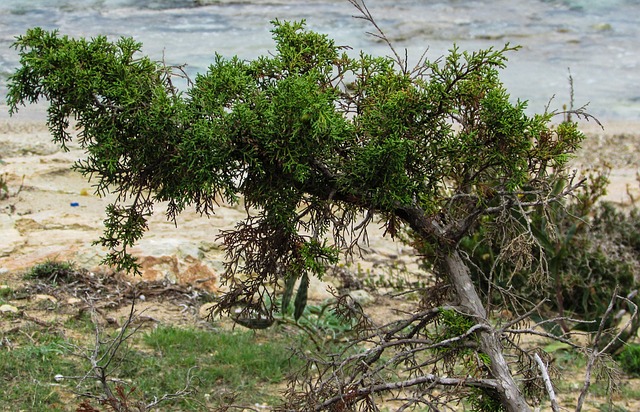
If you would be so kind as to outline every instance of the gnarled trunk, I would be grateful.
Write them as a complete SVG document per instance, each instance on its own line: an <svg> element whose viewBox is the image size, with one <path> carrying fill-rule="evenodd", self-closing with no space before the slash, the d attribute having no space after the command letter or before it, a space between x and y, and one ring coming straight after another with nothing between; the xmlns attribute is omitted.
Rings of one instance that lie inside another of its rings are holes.
<svg viewBox="0 0 640 412"><path fill-rule="evenodd" d="M508 365L503 355L501 342L494 329L488 320L486 311L471 279L468 268L457 249L455 249L444 256L444 265L461 307L466 309L468 315L474 318L478 324L486 326L478 331L480 350L490 358L491 362L490 369L493 376L499 383L499 394L501 402L508 412L526 412L531 410L513 378Z"/></svg>

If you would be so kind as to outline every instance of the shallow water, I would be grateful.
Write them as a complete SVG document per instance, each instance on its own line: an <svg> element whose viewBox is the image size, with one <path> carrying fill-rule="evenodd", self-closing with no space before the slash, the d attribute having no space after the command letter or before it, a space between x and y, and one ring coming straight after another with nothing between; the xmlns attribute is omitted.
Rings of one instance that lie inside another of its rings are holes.
<svg viewBox="0 0 640 412"><path fill-rule="evenodd" d="M430 1L410 0L369 0L367 5L398 50L408 49L409 61L414 63L427 47L427 58L435 60L455 43L465 50L502 46L507 42L523 46L521 50L510 55L508 68L503 72L503 79L513 97L530 101L530 111L541 112L555 94L551 107L559 108L569 100L568 74L570 69L574 81L576 105L590 102L589 111L603 120L640 120L640 0L497 0L493 1L451 0ZM237 55L249 59L266 53L274 47L269 33L271 19L306 19L310 28L328 34L342 44L373 54L388 54L388 47L365 33L372 29L364 20L352 18L358 12L345 0L227 0L201 0L197 3L190 0L3 0L0 4L0 95L6 96L6 78L18 64L16 52L9 47L17 36L24 33L28 27L39 26L73 36L92 36L103 34L113 37L131 36L144 43L144 51L156 59L164 59L169 64L187 64L190 74L205 71L215 52L227 56Z"/></svg>

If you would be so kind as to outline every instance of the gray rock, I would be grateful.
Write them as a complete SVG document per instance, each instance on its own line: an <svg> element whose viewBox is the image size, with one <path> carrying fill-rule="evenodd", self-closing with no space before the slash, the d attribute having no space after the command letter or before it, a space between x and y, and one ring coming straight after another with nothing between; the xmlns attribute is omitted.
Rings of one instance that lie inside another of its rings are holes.
<svg viewBox="0 0 640 412"><path fill-rule="evenodd" d="M358 303L362 306L366 306L371 304L375 302L375 297L366 291L362 289L357 289L359 290L350 291L348 294L354 301Z"/></svg>

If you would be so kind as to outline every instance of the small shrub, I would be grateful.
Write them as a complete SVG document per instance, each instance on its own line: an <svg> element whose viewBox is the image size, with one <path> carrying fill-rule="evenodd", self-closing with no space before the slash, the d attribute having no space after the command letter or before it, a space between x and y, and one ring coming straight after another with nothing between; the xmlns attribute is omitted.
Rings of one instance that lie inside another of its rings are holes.
<svg viewBox="0 0 640 412"><path fill-rule="evenodd" d="M0 299L5 298L11 298L13 294L13 290L11 288L7 287L0 287Z"/></svg>
<svg viewBox="0 0 640 412"><path fill-rule="evenodd" d="M79 270L73 262L65 261L48 260L44 262L33 266L30 271L26 273L26 278L31 279L37 279L46 281L50 283L56 283L59 281L68 281L74 279Z"/></svg>
<svg viewBox="0 0 640 412"><path fill-rule="evenodd" d="M624 372L629 375L635 377L640 377L640 344L628 344L622 351L618 356L617 359Z"/></svg>
<svg viewBox="0 0 640 412"><path fill-rule="evenodd" d="M9 191L7 183L6 178L3 174L1 177L0 175L0 200L3 200L9 197Z"/></svg>
<svg viewBox="0 0 640 412"><path fill-rule="evenodd" d="M461 245L473 261L472 274L484 293L492 293L491 300L497 305L505 304L515 312L522 309L523 300L503 301L509 299L507 294L496 293L496 289L509 290L531 302L549 301L539 314L543 317L560 317L557 322L544 325L551 333L561 333L576 329L593 331L597 329L615 291L622 296L634 296L633 291L638 288L640 239L640 211L634 209L628 212L621 211L609 203L600 200L606 189L606 175L600 174L590 177L587 184L577 192L573 201L566 200L554 203L545 208L537 208L525 217L515 212L514 217L532 229L532 239L524 241L520 248L525 251L527 260L522 260L522 254L505 255L505 250L516 244L501 244L485 242L487 231L500 230L500 221L491 222L487 227L462 240ZM609 353L615 353L625 341L634 336L640 325L640 319L636 318L629 329L625 331L617 342L609 348ZM613 313L631 309L626 301L616 300ZM618 326L620 320L604 319L606 328ZM591 322L575 324L561 319L564 317ZM567 182L561 183L555 188L555 193L560 193L565 189ZM637 296L631 299L635 304L640 303ZM499 287L489 286L488 279ZM541 262L540 267L535 267L535 261ZM547 271L542 277L540 269Z"/></svg>

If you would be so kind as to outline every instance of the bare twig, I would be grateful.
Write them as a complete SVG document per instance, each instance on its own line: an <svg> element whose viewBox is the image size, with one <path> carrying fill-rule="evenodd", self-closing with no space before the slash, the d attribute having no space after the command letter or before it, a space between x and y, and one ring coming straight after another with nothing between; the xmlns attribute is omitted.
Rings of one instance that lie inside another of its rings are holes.
<svg viewBox="0 0 640 412"><path fill-rule="evenodd" d="M406 74L408 74L407 59L402 59L397 51L384 32L377 23L363 0L349 0L349 2L362 14L358 16L353 16L356 18L365 20L372 24L378 33L366 32L370 35L385 42L388 46L393 54L401 70Z"/></svg>
<svg viewBox="0 0 640 412"><path fill-rule="evenodd" d="M197 366L192 366L187 372L186 380L184 388L172 394L165 394L159 398L154 398L154 401L149 403L145 406L145 410L151 410L157 407L161 403L169 400L183 398L192 394L193 394L194 390L192 386L192 382L194 378L191 374L193 370L197 368Z"/></svg>
<svg viewBox="0 0 640 412"><path fill-rule="evenodd" d="M583 406L591 384L592 370L597 361L603 356L607 354L607 350L619 339L622 334L631 324L637 315L638 310L637 305L627 298L618 295L618 287L616 287L613 294L606 311L602 317L599 328L594 337L591 348L588 351L588 356L583 387L579 396L576 408L576 412L580 412ZM633 313L630 318L625 324L609 341L602 349L599 349L600 341L605 331L605 325L606 321L612 314L617 298L626 301L633 309Z"/></svg>
<svg viewBox="0 0 640 412"><path fill-rule="evenodd" d="M451 378L439 376L432 374L426 374L416 378L398 382L389 382L351 390L328 399L324 402L313 409L314 411L331 410L330 407L336 404L346 406L345 402L352 402L374 393L390 391L407 388L408 387L427 384L436 384L446 386L462 386L490 389L495 390L499 387L499 383L494 379Z"/></svg>
<svg viewBox="0 0 640 412"><path fill-rule="evenodd" d="M488 207L480 212L484 215L489 215L502 212L505 208L505 206L511 206L516 202L520 208L526 208L547 205L561 200L569 195L584 184L587 179L583 178L575 183L571 182L562 192L550 197L527 202L520 201L511 203L506 203L493 207ZM504 193L505 196L513 196L513 193Z"/></svg>
<svg viewBox="0 0 640 412"><path fill-rule="evenodd" d="M133 324L139 321L143 312L135 312L135 298L132 301L129 313L121 328L115 336L105 340L97 318L97 311L92 302L88 298L86 301L90 308L94 327L94 339L93 348L87 349L75 347L75 355L84 358L91 365L87 373L82 376L57 376L57 379L78 380L77 389L88 379L95 379L99 384L102 392L99 396L88 392L79 392L80 396L95 399L108 404L115 412L128 412L134 410L129 396L133 391L126 392L123 387L124 381L110 376L116 367L115 362L120 363L125 359L117 354L122 350L122 345L137 332L142 325L141 323L132 328ZM191 367L187 373L185 388L171 394L165 394L159 398L154 397L153 401L146 403L142 401L135 402L135 410L143 412L157 408L159 404L173 399L186 397L194 392L192 385L193 380L192 371Z"/></svg>
<svg viewBox="0 0 640 412"><path fill-rule="evenodd" d="M534 355L534 359L537 364L542 376L542 378L545 384L546 389L550 399L552 409L554 412L558 412L560 411L559 407L551 380L548 373L547 367L544 363L537 352Z"/></svg>

